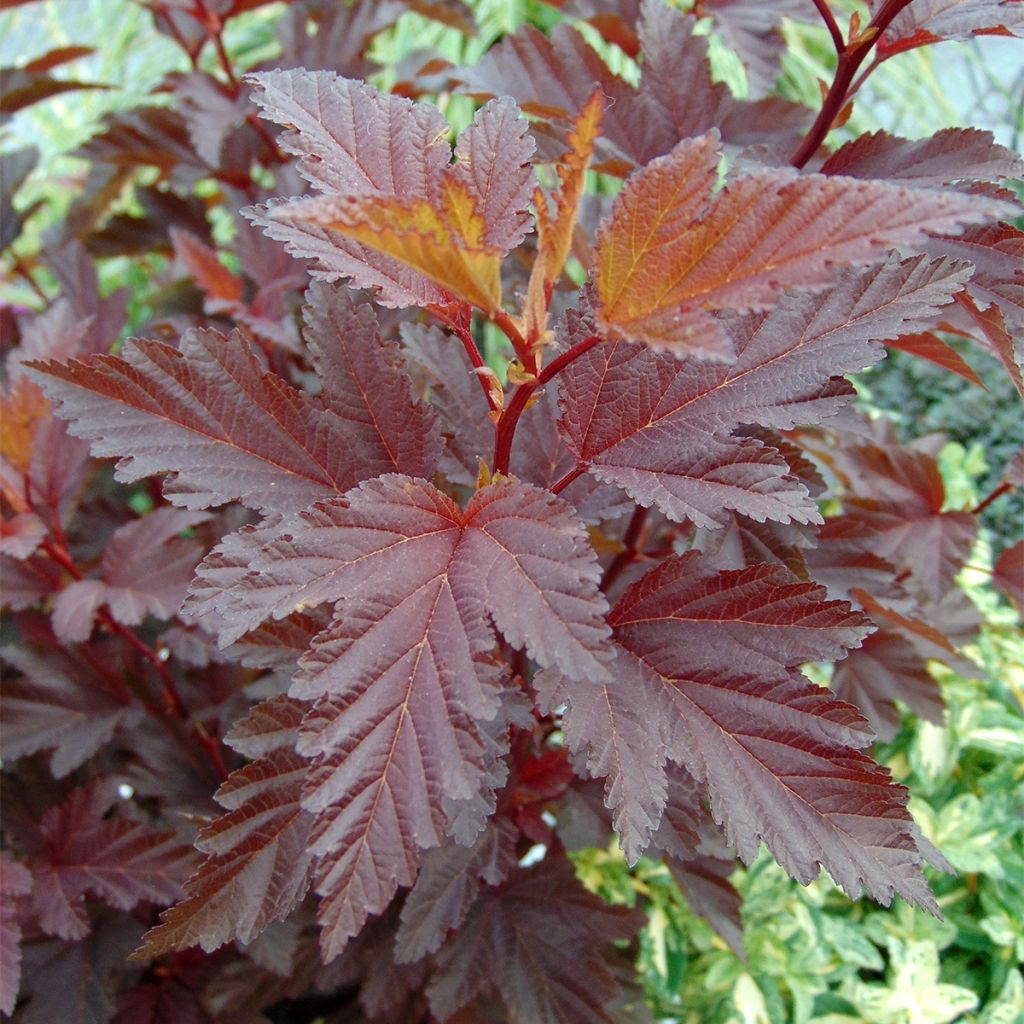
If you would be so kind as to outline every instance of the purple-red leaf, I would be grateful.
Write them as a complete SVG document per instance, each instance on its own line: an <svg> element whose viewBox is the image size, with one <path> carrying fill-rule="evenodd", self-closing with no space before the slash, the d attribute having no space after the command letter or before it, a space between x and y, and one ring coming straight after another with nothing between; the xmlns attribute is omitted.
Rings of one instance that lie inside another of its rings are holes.
<svg viewBox="0 0 1024 1024"><path fill-rule="evenodd" d="M902 188L879 181L864 182L816 175L794 176L790 171L767 171L731 179L713 199L711 195L720 156L716 133L712 132L699 138L682 140L667 156L653 160L629 178L598 233L594 274L600 327L619 336L688 355L721 359L730 358L729 338L715 315L718 310L772 306L786 287L822 288L835 280L835 263L867 264L878 261L895 245L911 246L931 232L957 233L964 225L1015 214L1013 205L979 195Z"/></svg>
<svg viewBox="0 0 1024 1024"><path fill-rule="evenodd" d="M938 685L929 673L921 653L907 640L897 633L881 629L865 639L861 647L850 652L847 658L836 666L832 681L832 688L838 697L856 706L864 715L879 738L884 741L891 740L899 730L900 714L896 701L907 705L913 715L941 724L944 705Z"/></svg>
<svg viewBox="0 0 1024 1024"><path fill-rule="evenodd" d="M16 911L16 897L27 895L31 890L33 882L32 875L24 865L13 860L5 853L0 853L0 1013L11 1015L16 1003L20 985L21 963L21 930Z"/></svg>
<svg viewBox="0 0 1024 1024"><path fill-rule="evenodd" d="M361 463L360 480L390 472L430 477L440 456L441 441L435 415L428 405L413 398L407 367L396 342L383 338L371 306L354 304L348 288L312 282L303 311L305 339L321 384L320 399L324 407L338 416L345 424L346 444Z"/></svg>
<svg viewBox="0 0 1024 1024"><path fill-rule="evenodd" d="M806 22L815 20L816 14L805 0L774 0L769 5L760 0L703 0L700 6L701 15L711 18L715 29L728 46L738 54L745 65L750 92L760 95L772 88L780 68L780 60L786 46L782 30L781 18L785 17Z"/></svg>
<svg viewBox="0 0 1024 1024"><path fill-rule="evenodd" d="M26 646L2 648L3 659L18 668L23 678L6 680L0 702L3 713L3 727L0 749L5 760L10 761L43 750L52 750L49 765L53 776L62 778L88 760L111 739L118 728L134 725L141 716L141 710L133 701L127 687L114 685L95 662L102 660L106 652L100 650L96 659L84 647L80 658L73 649L55 646L47 650L32 650Z"/></svg>
<svg viewBox="0 0 1024 1024"><path fill-rule="evenodd" d="M41 855L33 867L35 883L32 898L42 930L65 939L80 939L89 934L90 926L83 902L88 892L113 907L127 911L144 900L164 905L177 897L192 858L192 850L183 846L173 832L158 832L141 823L124 818L103 816L116 798L107 787L97 783L73 791L68 798L45 813L40 823Z"/></svg>
<svg viewBox="0 0 1024 1024"><path fill-rule="evenodd" d="M991 132L970 128L947 128L925 139L909 140L881 131L867 133L844 145L827 159L820 169L820 173L867 179L882 179L922 187L933 187L958 181L993 181L1020 176L1024 171L1024 162L1012 151L995 143Z"/></svg>
<svg viewBox="0 0 1024 1024"><path fill-rule="evenodd" d="M281 618L300 606L338 601L335 623L315 640L292 687L293 696L317 703L304 722L299 751L314 758L302 802L316 816L311 847L322 859L318 877L325 954L335 955L370 913L381 912L399 884L411 885L420 848L438 845L445 830L444 800L471 798L483 785L486 745L479 723L494 719L499 707L496 670L487 656L495 641L491 621L512 645L576 678L604 678L608 655L596 560L568 506L548 492L513 481L497 482L475 493L464 512L427 482L391 475L365 484L336 503L318 505L266 533L273 539L261 548L262 530L247 534L241 544L251 544L250 572L208 606L224 617L229 639L273 614ZM209 566L214 573L233 572L220 568L216 556Z"/></svg>
<svg viewBox="0 0 1024 1024"><path fill-rule="evenodd" d="M873 737L856 710L795 674L794 667L807 660L838 659L846 648L858 645L869 630L869 621L842 602L823 601L821 587L794 581L784 570L766 565L736 572L707 573L698 554L668 560L632 585L609 617L619 649L615 682L603 688L606 693L617 687L628 693L631 708L655 725L649 746L660 745L664 755L684 765L707 790L715 819L723 825L727 839L749 863L763 839L785 869L806 884L822 865L852 897L864 890L884 903L896 892L929 908L934 905L922 876L904 789L893 785L887 773L858 751ZM564 686L569 730L577 712L587 718L600 690ZM588 736L569 731L577 744L599 752L608 735ZM617 780L609 777L607 792L610 798Z"/></svg>
<svg viewBox="0 0 1024 1024"><path fill-rule="evenodd" d="M931 332L923 332L903 335L896 339L886 339L887 347L908 353L937 365L984 389L984 384L971 367L952 347Z"/></svg>
<svg viewBox="0 0 1024 1024"><path fill-rule="evenodd" d="M514 102L499 99L480 110L456 147L456 163L445 137L449 128L437 108L378 93L372 87L325 72L298 70L261 73L250 77L263 117L289 126L280 143L285 150L299 156L298 169L323 195L254 208L252 215L273 238L285 241L291 253L316 259L315 275L329 279L348 276L356 286L378 288L378 302L394 306L444 304L453 296L491 312L501 309L500 266L502 256L522 240L530 225L526 210L535 179L529 161L535 146Z"/></svg>
<svg viewBox="0 0 1024 1024"><path fill-rule="evenodd" d="M644 506L653 503L669 517L707 527L728 525L730 508L759 521L818 521L816 507L784 458L755 438L731 436L743 423L785 429L831 416L852 398L851 388L836 375L861 369L875 362L884 350L873 340L893 335L947 303L970 272L965 264L916 258L900 262L894 255L878 269L840 272L835 288L829 293L787 296L770 314L749 314L722 320L737 356L732 365L699 364L622 342L599 344L573 362L561 376L562 432L570 449L599 479L618 485Z"/></svg>
<svg viewBox="0 0 1024 1024"><path fill-rule="evenodd" d="M53 624L55 633L63 642L83 642L89 638L96 611L105 603L114 617L123 624L136 625L149 615L167 619L176 613L186 593L196 565L202 556L201 545L177 535L210 518L206 514L171 508L162 508L118 528L106 546L101 564L102 580L88 579L71 581L54 599Z"/></svg>
<svg viewBox="0 0 1024 1024"><path fill-rule="evenodd" d="M583 889L567 861L550 862L550 858L534 868L519 871L504 885L483 891L460 930L437 954L439 968L427 991L432 1011L443 1021L478 998L495 990L504 1004L509 1024L556 1024L579 1021L613 1023L608 1010L619 988L601 952L615 940L631 937L640 922L637 912L610 905Z"/></svg>
<svg viewBox="0 0 1024 1024"><path fill-rule="evenodd" d="M937 461L925 451L858 444L836 453L833 469L847 485L848 493L844 500L845 513L828 522L821 535L825 541L837 531L845 541L863 552L885 559L904 571L931 601L938 602L952 586L954 578L966 561L978 530L977 517L971 512L944 512L945 490Z"/></svg>
<svg viewBox="0 0 1024 1024"><path fill-rule="evenodd" d="M1016 608L1019 616L1024 614L1024 539L1004 551L995 562L993 574L993 584L1005 594Z"/></svg>
<svg viewBox="0 0 1024 1024"><path fill-rule="evenodd" d="M696 19L664 4L645 2L637 28L642 59L640 83L636 89L612 72L579 32L561 23L547 36L527 25L489 50L477 65L457 70L461 90L476 97L513 95L527 113L552 121L577 118L596 89L607 99L595 161L600 169L623 175L634 165L641 165L673 148L680 139L699 135L717 126L728 144L745 145L791 137L796 142L808 116L799 106L778 99L750 102L735 99L725 85L712 81L707 39L694 33Z"/></svg>
<svg viewBox="0 0 1024 1024"><path fill-rule="evenodd" d="M395 956L398 963L416 961L439 948L451 932L461 925L485 883L494 887L502 883L516 865L515 846L519 831L506 819L499 819L484 830L473 847L451 846L433 851L425 856L415 884L405 900L401 914L401 925L396 935Z"/></svg>
<svg viewBox="0 0 1024 1024"><path fill-rule="evenodd" d="M1018 0L917 0L901 11L882 35L877 45L879 55L886 58L900 52L944 40L966 39L978 34L1024 35L1024 5ZM878 8L882 0L872 0L870 7Z"/></svg>
<svg viewBox="0 0 1024 1024"><path fill-rule="evenodd" d="M434 445L429 412L413 403L396 357L381 341L371 315L353 309L339 295L330 307L349 332L346 340L349 372L333 381L340 357L330 357L323 399L311 398L262 368L253 350L237 331L225 336L210 329L193 330L184 335L180 350L155 341L130 341L121 357L99 356L85 362L35 364L35 372L76 435L90 439L94 456L118 456L117 478L130 482L155 473L174 474L164 490L173 502L194 510L236 499L261 511L291 511L347 489L384 468L431 473ZM312 346L322 352L335 343L329 328L312 313ZM352 365L379 359L382 349L392 355L372 368L352 369ZM408 464L396 465L397 457L408 458Z"/></svg>
<svg viewBox="0 0 1024 1024"><path fill-rule="evenodd" d="M256 706L229 734L226 741L254 761L233 773L217 792L216 800L229 811L202 828L195 846L208 856L184 886L186 899L161 915L161 924L146 934L144 946L133 956L140 959L197 944L208 952L234 939L248 944L273 921L286 917L303 897L310 881L313 863L308 847L311 818L299 803L307 762L293 751L304 709L289 697L278 697Z"/></svg>

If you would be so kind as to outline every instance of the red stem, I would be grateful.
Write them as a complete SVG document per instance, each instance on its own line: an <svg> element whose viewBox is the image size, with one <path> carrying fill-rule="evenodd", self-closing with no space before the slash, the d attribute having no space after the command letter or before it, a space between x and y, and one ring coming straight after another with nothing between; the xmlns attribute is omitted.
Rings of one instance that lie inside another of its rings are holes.
<svg viewBox="0 0 1024 1024"><path fill-rule="evenodd" d="M841 56L845 49L845 41L828 4L827 0L813 0L814 4L822 18L832 38L836 51L837 55Z"/></svg>
<svg viewBox="0 0 1024 1024"><path fill-rule="evenodd" d="M976 515L980 513L1000 497L1014 488L1011 484L1004 482L998 486L982 501L972 510L972 514Z"/></svg>
<svg viewBox="0 0 1024 1024"><path fill-rule="evenodd" d="M570 471L552 485L550 489L553 494L557 495L567 487L580 476L586 472L588 467L586 463L580 462Z"/></svg>
<svg viewBox="0 0 1024 1024"><path fill-rule="evenodd" d="M542 370L538 378L538 383L541 387L546 384L564 368L595 346L603 339L598 335L592 335L577 343L568 350L557 357Z"/></svg>
<svg viewBox="0 0 1024 1024"><path fill-rule="evenodd" d="M472 335L468 322L464 317L461 321L448 315L442 307L431 306L431 311L458 336L474 369L484 369L486 365ZM479 381L489 407L492 412L498 412L499 408L484 378L479 374L475 374Z"/></svg>
<svg viewBox="0 0 1024 1024"><path fill-rule="evenodd" d="M42 301L45 308L49 307L51 301L37 281L29 268L20 255L13 253L14 261L12 269L27 282L30 287Z"/></svg>
<svg viewBox="0 0 1024 1024"><path fill-rule="evenodd" d="M535 351L530 347L508 314L504 310L500 310L490 316L493 323L500 328L512 344L517 358L528 373L536 374L537 369L537 359Z"/></svg>
<svg viewBox="0 0 1024 1024"><path fill-rule="evenodd" d="M101 606L97 614L98 619L112 632L120 636L154 667L160 679L165 705L168 713L186 723L189 717L188 711L177 689L165 660L129 628L117 621L106 606ZM219 742L209 734L201 723L192 725L192 731L198 741L204 748L211 763L222 781L227 778L229 774L222 757ZM83 576L66 549L58 546L47 537L41 544L42 549L75 580L82 580Z"/></svg>
<svg viewBox="0 0 1024 1024"><path fill-rule="evenodd" d="M219 16L209 10L204 0L194 0L195 10L205 27L207 38L213 42L221 66L236 96L239 89L239 83L235 74L232 63L225 49L222 38L223 24Z"/></svg>
<svg viewBox="0 0 1024 1024"><path fill-rule="evenodd" d="M538 383L526 383L518 386L514 392L510 401L502 412L495 429L494 473L508 474L512 443L519 419L529 400L539 385Z"/></svg>
<svg viewBox="0 0 1024 1024"><path fill-rule="evenodd" d="M518 385L510 401L502 413L496 428L494 462L494 472L507 475L513 439L519 419L530 398L538 388L550 382L554 377L571 363L600 342L600 336L592 335L574 345L555 359L543 369L535 381ZM572 480L564 478L554 486L567 486ZM576 472L576 477L586 470L582 469Z"/></svg>
<svg viewBox="0 0 1024 1024"><path fill-rule="evenodd" d="M844 105L850 91L851 84L858 69L872 49L880 36L898 14L910 4L911 0L887 0L879 10L869 25L856 40L849 40L839 54L838 63L832 84L815 121L802 142L794 152L790 161L793 166L803 168L818 149Z"/></svg>
<svg viewBox="0 0 1024 1024"><path fill-rule="evenodd" d="M608 566L603 575L600 585L601 590L606 593L625 568L635 560L638 554L649 511L647 507L637 506L622 537L623 550L618 553Z"/></svg>

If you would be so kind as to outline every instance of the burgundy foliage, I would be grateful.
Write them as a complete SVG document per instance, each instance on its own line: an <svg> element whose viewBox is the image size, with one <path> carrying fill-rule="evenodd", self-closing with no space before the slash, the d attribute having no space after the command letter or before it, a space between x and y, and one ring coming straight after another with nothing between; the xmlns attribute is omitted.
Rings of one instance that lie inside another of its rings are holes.
<svg viewBox="0 0 1024 1024"><path fill-rule="evenodd" d="M262 0L148 0L157 30L177 41L193 68L162 83L173 103L113 113L81 151L92 168L66 219L30 254L11 198L33 165L31 152L3 157L4 260L37 293L35 309L5 307L0 555L4 571L3 848L0 858L0 1012L21 1021L156 1022L607 1022L644 1020L630 961L644 910L608 906L578 882L567 851L617 838L627 860L663 858L691 906L740 951L739 899L728 874L764 846L801 883L826 870L851 898L904 899L938 914L923 868L945 864L912 822L907 794L869 754L874 740L893 736L904 710L937 720L943 705L928 660L970 671L959 650L978 623L954 579L972 552L979 510L949 508L934 437L907 445L851 411L854 374L898 348L981 383L947 338L953 332L999 358L1024 394L1024 239L1013 194L997 184L1023 166L985 132L952 128L915 142L877 131L830 149L824 139L867 73L908 48L979 33L1021 34L1024 5L1016 0L875 0L870 26L830 27L838 70L818 113L770 95L782 50L781 17L814 20L828 5L709 0L693 6L747 66L749 100L714 82L697 19L657 0L563 0L551 34L527 25L460 69L425 55L390 94L369 86L371 41L409 10L471 34L473 9L457 0L291 2L276 24L281 55L263 67L237 68L223 45L223 27ZM50 77L73 50L57 51L19 71L3 113L81 84ZM101 295L94 260L140 258L154 273L141 314L124 292ZM640 65L636 86L615 75L576 26L583 20ZM427 95L441 88L482 104L458 139ZM1020 543L997 559L993 581L1021 609ZM831 690L810 682L806 664L833 666ZM991 500L1024 483L1020 456ZM583 193L594 170L608 199Z"/></svg>

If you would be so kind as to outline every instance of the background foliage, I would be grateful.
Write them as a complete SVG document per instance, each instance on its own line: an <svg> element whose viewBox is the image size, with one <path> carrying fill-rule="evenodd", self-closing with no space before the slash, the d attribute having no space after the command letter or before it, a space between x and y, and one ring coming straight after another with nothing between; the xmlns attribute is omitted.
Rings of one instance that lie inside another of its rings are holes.
<svg viewBox="0 0 1024 1024"><path fill-rule="evenodd" d="M585 850L574 856L583 883L609 900L632 905L640 893L654 906L638 951L648 1000L660 1021L740 1024L786 1021L831 1024L869 1020L880 1024L1011 1023L1024 1017L1024 914L1024 650L1013 614L988 586L985 572L999 552L1017 539L1023 509L1020 494L992 506L963 585L987 619L977 644L968 652L979 668L970 677L936 668L949 711L941 728L905 715L900 731L877 755L915 795L910 807L923 828L959 872L955 877L929 875L946 918L941 922L898 902L886 912L867 901L853 905L825 879L802 889L766 856L733 879L743 896L745 962L688 909L666 868L644 860L630 871L617 848ZM13 66L60 45L88 45L96 51L62 67L57 76L102 83L108 88L60 95L26 110L4 126L0 147L6 152L30 142L42 151L40 165L17 194L18 209L33 211L20 243L27 257L47 226L62 217L88 166L70 153L94 131L105 112L135 105L169 71L186 69L182 51L153 31L149 13L127 0L46 1L0 14L0 65ZM990 390L984 392L898 352L859 382L865 408L890 416L907 437L942 429L952 438L941 460L952 505L974 504L991 491L1010 456L1024 440L1005 376L972 350L971 361ZM976 43L917 50L887 64L872 78L848 125L850 136L879 125L914 137L954 123L999 127L1003 141L1018 147L1024 125L1024 73L1017 41L997 41L983 54ZM378 38L372 56L383 65L376 82L388 87L391 68L414 47L431 46L455 62L472 63L498 36L529 20L545 26L553 16L549 7L527 1L478 0L473 4L481 32L473 40L410 14ZM783 86L786 96L813 100L833 54L822 28L791 23ZM99 263L104 291L126 284L133 289L131 327L147 318L160 266L116 258ZM273 7L233 20L226 43L242 67L259 60L270 45ZM740 90L743 78L726 52L713 49L718 72ZM458 127L472 114L468 99L444 103L446 116ZM4 299L13 304L32 302L25 284L11 277Z"/></svg>

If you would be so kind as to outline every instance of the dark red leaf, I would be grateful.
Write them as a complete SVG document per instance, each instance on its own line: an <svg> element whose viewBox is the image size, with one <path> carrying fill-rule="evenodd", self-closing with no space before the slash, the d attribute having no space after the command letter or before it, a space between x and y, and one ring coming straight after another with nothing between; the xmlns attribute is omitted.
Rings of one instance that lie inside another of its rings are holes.
<svg viewBox="0 0 1024 1024"><path fill-rule="evenodd" d="M88 892L117 909L127 910L144 901L165 904L178 897L182 880L190 865L192 853L172 832L158 832L138 822L118 817L103 817L116 798L110 787L97 783L73 791L65 801L47 811L40 823L41 859L33 865L35 884L32 897L42 930L65 939L82 939L91 931L83 899Z"/></svg>
<svg viewBox="0 0 1024 1024"><path fill-rule="evenodd" d="M30 998L27 1006L19 1012L19 1024L52 1024L65 1021L86 1024L109 1024L115 1012L116 991L121 987L121 977L115 977L123 968L125 957L137 940L141 925L122 914L118 917L102 916L92 934L78 942L42 941L26 945L23 986Z"/></svg>
<svg viewBox="0 0 1024 1024"><path fill-rule="evenodd" d="M831 416L852 398L849 387L835 375L863 368L878 360L882 349L873 339L889 336L947 303L969 272L963 264L891 257L880 269L841 272L836 287L829 294L787 296L771 314L751 314L722 321L737 355L732 365L699 364L624 343L598 345L571 364L561 376L562 432L571 451L601 480L616 484L642 505L654 503L669 517L704 527L725 526L731 509L759 521L817 521L817 508L782 456L755 438L730 436L744 423L783 429Z"/></svg>
<svg viewBox="0 0 1024 1024"><path fill-rule="evenodd" d="M729 359L729 338L715 314L720 310L771 307L785 288L822 288L835 280L835 264L877 263L893 245L912 246L932 231L956 234L968 224L1015 215L1011 204L959 192L901 188L882 181L865 182L771 170L733 178L712 198L720 154L715 131L695 139L684 139L666 156L653 160L631 175L598 232L594 274L599 326L617 336L700 358Z"/></svg>
<svg viewBox="0 0 1024 1024"><path fill-rule="evenodd" d="M1018 177L1024 172L1024 162L1012 151L995 143L992 133L971 128L947 128L927 138L913 141L881 131L867 133L844 145L827 159L820 169L822 174L836 174L865 179L882 179L924 187L932 187L959 181L996 180Z"/></svg>
<svg viewBox="0 0 1024 1024"><path fill-rule="evenodd" d="M897 16L882 35L877 45L879 54L884 58L903 51L943 40L966 39L979 34L1022 35L1024 31L1024 10L1018 0L924 0L917 0ZM872 0L871 7L878 8L881 0Z"/></svg>
<svg viewBox="0 0 1024 1024"><path fill-rule="evenodd" d="M762 95L772 87L780 70L781 57L786 47L781 22L783 17L806 22L815 20L816 14L805 0L774 0L770 5L758 0L702 0L700 7L701 14L711 18L716 31L731 49L737 52L746 69L749 88L753 95Z"/></svg>
<svg viewBox="0 0 1024 1024"><path fill-rule="evenodd" d="M975 265L975 271L967 285L968 291L982 307L997 303L1008 324L1019 328L1024 322L1024 233L1008 224L968 228L960 237L935 239L925 243L924 251L941 251L949 256L969 260Z"/></svg>
<svg viewBox="0 0 1024 1024"><path fill-rule="evenodd" d="M401 913L401 926L396 934L395 957L399 963L416 961L440 948L450 933L461 925L484 884L496 886L503 882L517 864L515 848L518 832L508 819L498 819L484 830L472 847L450 846L432 851L424 857L416 883L406 898Z"/></svg>
<svg viewBox="0 0 1024 1024"><path fill-rule="evenodd" d="M922 875L904 790L892 784L888 774L859 752L873 737L856 710L795 674L794 667L807 660L836 660L846 648L858 645L868 631L868 621L844 603L823 601L821 588L795 581L775 566L707 575L696 553L666 561L632 586L610 615L619 649L616 681L604 690L626 689L634 713L658 724L659 755L681 763L706 787L715 819L723 825L727 839L749 863L763 839L782 866L804 884L816 875L820 863L852 897L863 890L887 904L895 891L922 905L935 907ZM578 711L588 716L593 692L565 686L569 724ZM608 735L579 736L573 742L595 749ZM780 819L791 823L785 830L775 827ZM609 797L618 780L609 777Z"/></svg>
<svg viewBox="0 0 1024 1024"><path fill-rule="evenodd" d="M411 885L419 849L437 845L445 828L444 800L472 798L483 782L486 747L478 723L494 719L499 707L495 668L486 656L494 644L491 620L508 641L543 664L557 665L573 677L600 679L607 674L603 599L597 594L597 562L568 506L544 490L511 481L492 484L475 493L465 512L427 482L390 475L363 485L339 502L317 506L276 528L248 533L228 559L241 564L248 544L250 571L206 606L226 618L223 632L230 640L272 614L281 617L302 606L338 601L335 623L316 639L291 690L294 696L317 703L304 722L300 751L315 758L302 802L316 817L311 848L323 858L318 880L325 955L335 955L369 915L384 909L399 884ZM216 557L208 563L213 573L235 572L221 567Z"/></svg>
<svg viewBox="0 0 1024 1024"><path fill-rule="evenodd" d="M54 645L47 650L33 650L25 646L2 648L3 658L22 673L22 678L5 681L0 702L3 711L2 750L5 761L11 762L41 750L51 750L50 769L55 778L63 778L85 762L110 741L118 729L136 724L141 716L141 710L133 701L127 687L115 685L85 657L76 657L75 650Z"/></svg>
<svg viewBox="0 0 1024 1024"><path fill-rule="evenodd" d="M102 356L86 362L36 364L35 371L79 436L91 439L96 456L121 456L116 475L127 481L166 471L174 475L164 490L174 502L195 509L237 498L251 507L269 511L290 511L347 488L384 468L396 468L395 455L408 455L410 471L429 474L432 445L429 413L411 399L394 351L382 343L371 314L353 309L339 293L331 308L349 329L346 339L350 356L349 373L324 384L324 402L308 397L262 367L254 352L237 331L227 336L208 329L187 332L179 350L155 341L130 341L122 357ZM314 348L321 351L336 342L320 321L310 328ZM366 420L377 422L375 443L367 444ZM360 386L384 382L388 386L360 393ZM382 351L391 358L374 365L371 358ZM335 356L328 367L333 374L341 361ZM358 427L355 443L350 439L350 427Z"/></svg>
<svg viewBox="0 0 1024 1024"><path fill-rule="evenodd" d="M278 697L256 706L226 737L227 743L254 760L232 774L216 793L216 800L229 811L201 829L195 846L208 856L185 884L185 900L161 915L161 923L145 935L145 945L132 956L140 960L197 943L208 952L233 939L248 944L273 921L286 918L306 893L314 864L308 848L311 818L299 804L307 763L293 751L304 709L289 697Z"/></svg>
<svg viewBox="0 0 1024 1024"><path fill-rule="evenodd" d="M820 537L826 541L835 530L861 551L885 559L904 571L932 602L941 600L968 557L978 529L976 516L968 512L942 512L946 494L937 461L926 452L903 448L857 445L837 451L832 467L848 487L844 516L827 524Z"/></svg>
<svg viewBox="0 0 1024 1024"><path fill-rule="evenodd" d="M745 957L741 913L742 897L728 879L736 868L735 861L704 855L698 855L686 860L679 860L673 857L667 858L667 864L674 880L679 887L693 913L705 918L738 956Z"/></svg>
<svg viewBox="0 0 1024 1024"><path fill-rule="evenodd" d="M33 71L28 68L8 68L0 69L4 84L3 94L0 98L0 118L5 120L21 109L68 91L107 89L108 85L62 79L56 79L42 71Z"/></svg>
<svg viewBox="0 0 1024 1024"><path fill-rule="evenodd" d="M171 508L162 508L118 528L106 545L101 565L102 580L88 579L72 581L55 597L53 609L54 632L64 642L82 642L88 639L96 611L104 603L119 622L129 625L140 624L148 614L167 619L175 615L184 598L203 549L199 544L177 535L210 518L206 514Z"/></svg>
<svg viewBox="0 0 1024 1024"><path fill-rule="evenodd" d="M5 853L0 853L0 1013L12 1015L20 988L21 970L21 928L17 917L16 897L28 895L32 887L32 875L24 865L13 860Z"/></svg>
<svg viewBox="0 0 1024 1024"><path fill-rule="evenodd" d="M603 141L598 143L596 163L600 169L625 175L632 165L641 165L673 148L679 140L701 134L718 125L727 144L748 145L792 135L795 143L808 117L797 105L776 99L759 102L737 101L723 84L713 82L705 37L693 33L697 20L663 4L644 4L637 29L642 59L640 84L637 90L613 73L577 30L558 24L548 37L528 25L490 49L478 64L458 71L462 91L478 97L513 95L527 113L555 121L577 117L597 88L606 99L602 128Z"/></svg>
<svg viewBox="0 0 1024 1024"><path fill-rule="evenodd" d="M263 73L250 77L263 117L288 126L279 144L299 157L298 170L324 195L253 208L252 217L274 238L285 242L292 255L315 258L315 275L330 280L348 276L356 286L378 288L378 302L392 306L446 304L452 295L488 310L500 308L500 256L519 243L530 226L525 209L532 194L534 175L529 159L535 146L514 104L506 98L482 107L456 147L456 164L446 137L448 126L439 110L324 72L298 70Z"/></svg>
<svg viewBox="0 0 1024 1024"><path fill-rule="evenodd" d="M195 994L174 978L164 978L156 983L147 983L121 995L118 1004L114 1024L205 1024L210 1019L202 1010Z"/></svg>
<svg viewBox="0 0 1024 1024"><path fill-rule="evenodd" d="M440 456L441 440L436 416L428 405L413 398L407 369L397 343L383 338L371 306L354 304L347 288L312 282L303 312L305 339L322 386L320 397L324 407L336 414L346 425L346 443L359 457L362 479L391 472L430 477Z"/></svg>
<svg viewBox="0 0 1024 1024"><path fill-rule="evenodd" d="M925 659L913 644L897 633L881 629L865 639L861 647L850 652L847 658L836 666L831 687L839 697L857 707L864 715L879 738L885 741L892 739L900 728L900 714L896 701L907 705L912 714L935 723L941 723L945 705L938 685L928 672Z"/></svg>
<svg viewBox="0 0 1024 1024"><path fill-rule="evenodd" d="M1016 608L1019 615L1024 614L1024 539L1004 551L996 561L993 573L993 583L1009 598Z"/></svg>
<svg viewBox="0 0 1024 1024"><path fill-rule="evenodd" d="M984 389L984 384L971 367L952 347L931 332L902 335L896 339L885 340L887 347L905 352L928 361L945 369Z"/></svg>
<svg viewBox="0 0 1024 1024"><path fill-rule="evenodd" d="M432 1011L444 1021L479 997L496 989L504 1004L509 1024L567 1021L613 1022L607 1011L619 988L601 953L616 939L630 938L640 923L638 913L609 905L582 888L568 863L544 861L534 868L517 871L505 885L483 891L459 931L437 954L439 968L427 991Z"/></svg>

